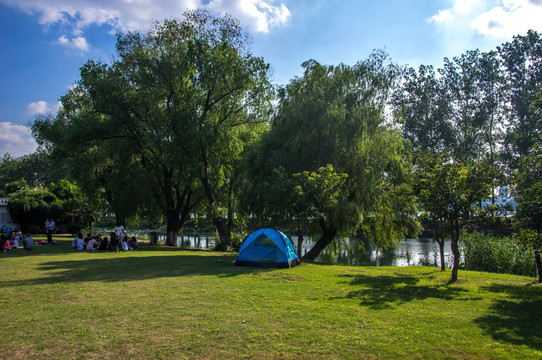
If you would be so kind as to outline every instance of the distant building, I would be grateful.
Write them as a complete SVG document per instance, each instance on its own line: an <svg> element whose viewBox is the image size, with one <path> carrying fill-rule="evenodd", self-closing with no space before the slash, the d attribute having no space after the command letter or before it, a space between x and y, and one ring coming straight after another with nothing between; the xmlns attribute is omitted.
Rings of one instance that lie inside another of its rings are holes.
<svg viewBox="0 0 542 360"><path fill-rule="evenodd" d="M3 225L7 225L13 228L15 225L12 220L9 213L8 208L9 198L0 198L0 227Z"/></svg>

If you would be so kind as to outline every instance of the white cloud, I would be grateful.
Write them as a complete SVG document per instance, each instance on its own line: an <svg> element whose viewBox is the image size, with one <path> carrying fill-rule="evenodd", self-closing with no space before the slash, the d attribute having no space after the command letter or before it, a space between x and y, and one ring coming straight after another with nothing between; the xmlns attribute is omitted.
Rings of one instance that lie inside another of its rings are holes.
<svg viewBox="0 0 542 360"><path fill-rule="evenodd" d="M231 14L247 26L253 31L267 33L271 28L285 25L290 21L291 14L287 7L283 4L275 5L273 1L255 0L214 0L209 3L208 8L219 12Z"/></svg>
<svg viewBox="0 0 542 360"><path fill-rule="evenodd" d="M451 10L447 9L448 10L439 10L438 13L429 19L427 20L437 23L448 23L454 20L454 15Z"/></svg>
<svg viewBox="0 0 542 360"><path fill-rule="evenodd" d="M88 51L90 48L90 46L85 38L81 36L69 39L64 35L62 35L57 41L58 44L83 51Z"/></svg>
<svg viewBox="0 0 542 360"><path fill-rule="evenodd" d="M0 154L8 153L15 157L29 154L35 151L37 147L37 145L31 134L30 128L22 125L18 125L8 122L0 122Z"/></svg>
<svg viewBox="0 0 542 360"><path fill-rule="evenodd" d="M452 0L452 7L448 9L442 9L436 14L427 20L429 21L437 23L450 25L455 23L460 22L466 18L471 17L478 11L484 8L484 0Z"/></svg>
<svg viewBox="0 0 542 360"><path fill-rule="evenodd" d="M514 35L525 35L529 29L542 30L542 0L498 0L496 6L493 2L478 0L453 0L452 8L446 9L440 9L437 14L427 20L445 28L450 32L455 32L455 36L459 38L467 36L469 31L473 31L484 36L489 36L505 40L509 40Z"/></svg>
<svg viewBox="0 0 542 360"><path fill-rule="evenodd" d="M81 36L85 28L93 24L110 26L113 31L124 31L134 29L142 29L148 27L152 21L172 17L179 17L186 9L201 9L205 8L229 14L237 18L252 31L261 32L268 32L271 28L286 25L291 15L287 7L275 0L212 0L208 1L198 0L50 0L0 0L6 4L20 9L30 14L38 14L40 23L44 25L60 24L71 27L71 31L74 36ZM64 44L77 45L74 38ZM82 42L78 45L84 46Z"/></svg>
<svg viewBox="0 0 542 360"><path fill-rule="evenodd" d="M57 112L61 105L61 104L62 103L58 102L57 103L52 105L42 100L39 101L30 103L26 108L26 113L33 115L38 115L53 114Z"/></svg>
<svg viewBox="0 0 542 360"><path fill-rule="evenodd" d="M481 14L471 21L470 26L481 34L501 38L508 38L519 34L524 35L529 29L542 30L542 0L502 0L502 6L497 6Z"/></svg>

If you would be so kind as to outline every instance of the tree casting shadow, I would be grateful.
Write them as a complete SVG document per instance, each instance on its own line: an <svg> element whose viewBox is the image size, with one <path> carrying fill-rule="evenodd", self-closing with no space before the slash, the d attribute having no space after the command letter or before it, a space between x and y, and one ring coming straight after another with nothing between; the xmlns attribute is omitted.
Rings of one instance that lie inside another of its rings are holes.
<svg viewBox="0 0 542 360"><path fill-rule="evenodd" d="M97 259L60 261L48 261L40 264L40 272L43 276L36 278L0 282L0 287L7 287L65 283L75 283L91 281L105 282L130 281L135 281L160 278L187 276L210 275L220 277L231 277L249 273L255 273L272 271L272 268L258 268L242 266L236 266L231 263L235 256L211 256L181 255L177 254L154 256L153 255L132 257L119 257L114 254L103 253L111 256ZM221 262L215 262L218 258Z"/></svg>
<svg viewBox="0 0 542 360"><path fill-rule="evenodd" d="M351 278L350 285L358 287L362 286L362 289L351 291L344 297L352 299L359 299L362 306L366 306L373 309L385 309L413 301L434 298L446 300L463 299L462 294L467 293L464 289L448 286L446 284L424 285L419 285L420 277L402 274L398 274L395 276L387 276L343 275L348 278ZM468 300L478 300L475 298L469 297Z"/></svg>
<svg viewBox="0 0 542 360"><path fill-rule="evenodd" d="M494 284L486 287L486 290L495 293L502 294L503 298L495 301L490 309L491 313L477 318L475 321L484 331L494 339L498 341L510 343L516 345L523 345L541 351L542 349L542 317L541 313L542 305L542 287L531 285L508 285Z"/></svg>

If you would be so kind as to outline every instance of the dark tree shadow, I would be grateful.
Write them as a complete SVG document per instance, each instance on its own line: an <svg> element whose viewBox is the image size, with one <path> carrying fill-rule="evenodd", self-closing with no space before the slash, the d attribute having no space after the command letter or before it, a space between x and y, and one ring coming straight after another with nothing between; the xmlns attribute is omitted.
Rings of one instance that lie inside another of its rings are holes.
<svg viewBox="0 0 542 360"><path fill-rule="evenodd" d="M35 243L34 249L31 251L26 251L21 249L17 250L12 250L2 255L6 256L16 257L21 256L30 256L38 254L41 256L48 255L60 255L64 254L68 255L79 251L72 248L71 245L73 239L59 239L55 239L58 245ZM164 245L151 245L147 243L140 242L139 247L141 251L160 252L196 251L204 251L208 252L212 250L204 249L193 249L169 247ZM98 253L106 253L109 251L98 251ZM87 252L85 249L83 252Z"/></svg>
<svg viewBox="0 0 542 360"><path fill-rule="evenodd" d="M432 285L419 285L420 277L429 274L425 274L414 276L402 274L398 274L395 276L387 276L344 275L348 278L351 278L350 285L362 288L349 292L345 297L347 298L360 300L360 305L369 307L373 309L383 309L390 308L413 301L434 298L446 300L478 300L480 299L472 296L466 297L462 296L469 291L460 288L446 285L445 283Z"/></svg>
<svg viewBox="0 0 542 360"><path fill-rule="evenodd" d="M259 268L243 266L235 266L232 262L234 256L222 256L218 254L214 256L181 255L172 253L171 255L154 255L131 257L121 257L114 253L103 253L104 257L85 260L53 261L43 262L40 266L42 277L36 278L0 282L0 287L7 287L46 284L95 281L103 282L136 281L150 279L185 276L208 275L220 277L231 277L249 273L257 273L273 271L273 268Z"/></svg>
<svg viewBox="0 0 542 360"><path fill-rule="evenodd" d="M542 349L542 287L539 285L503 285L495 284L484 288L488 291L495 293L502 294L503 298L495 301L490 308L491 313L477 318L475 321L484 331L494 339L498 341L510 343L516 345L523 345L541 351Z"/></svg>

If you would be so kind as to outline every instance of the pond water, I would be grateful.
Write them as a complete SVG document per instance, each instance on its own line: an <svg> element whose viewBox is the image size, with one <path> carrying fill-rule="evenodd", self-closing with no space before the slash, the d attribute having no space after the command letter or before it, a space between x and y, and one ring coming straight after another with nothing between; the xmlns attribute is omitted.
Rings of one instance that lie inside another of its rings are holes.
<svg viewBox="0 0 542 360"><path fill-rule="evenodd" d="M355 239L335 239L318 257L315 262L321 263L350 265L361 266L402 266L423 265L440 266L439 251L438 245L433 239L427 238L421 238L419 239L405 239L395 248L387 250L381 250L375 247L371 241ZM179 235L177 244L179 248L192 249L212 249L215 245L215 236L202 234L200 235ZM310 250L316 240L309 237L303 240L302 255ZM445 261L449 266L452 262L450 244L448 240L445 245ZM158 240L165 243L165 235L159 235ZM297 237L293 236L292 240L297 250Z"/></svg>

